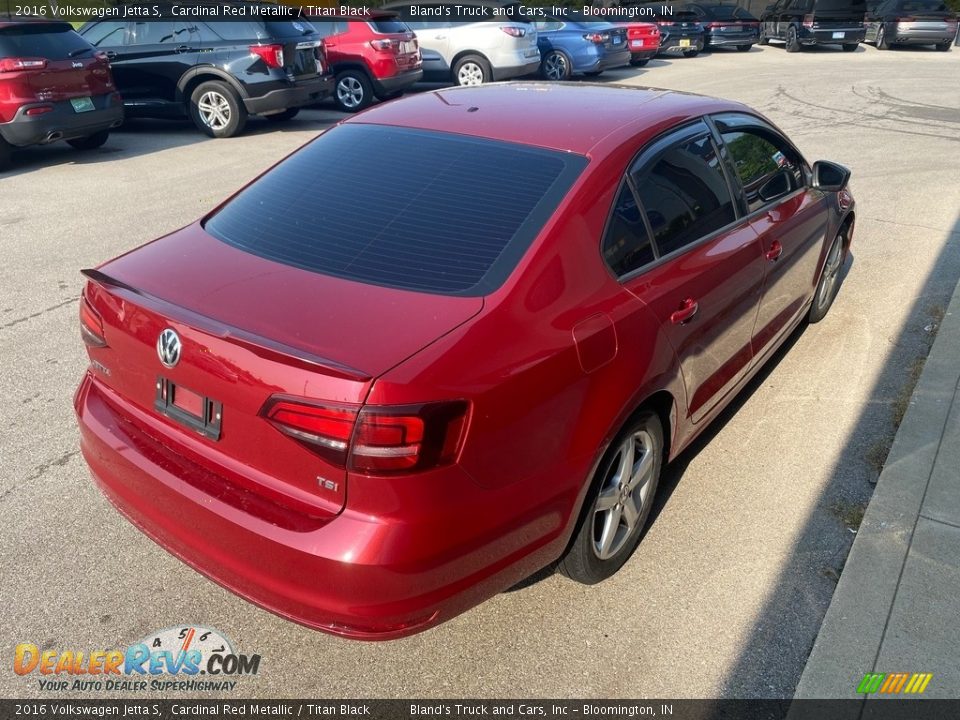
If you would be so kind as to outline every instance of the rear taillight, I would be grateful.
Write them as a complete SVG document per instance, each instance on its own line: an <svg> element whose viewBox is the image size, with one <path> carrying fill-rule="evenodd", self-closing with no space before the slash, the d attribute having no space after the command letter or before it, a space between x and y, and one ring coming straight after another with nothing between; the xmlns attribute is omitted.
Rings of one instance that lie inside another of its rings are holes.
<svg viewBox="0 0 960 720"><path fill-rule="evenodd" d="M306 444L331 463L356 472L374 474L421 471L454 462L461 447L467 416L467 403L463 401L439 402L400 406L367 406L319 405L283 397L276 397L267 402L262 413L278 430Z"/></svg>
<svg viewBox="0 0 960 720"><path fill-rule="evenodd" d="M379 51L391 52L395 53L399 52L400 46L400 42L393 39L378 39L370 41L370 46Z"/></svg>
<svg viewBox="0 0 960 720"><path fill-rule="evenodd" d="M512 37L517 38L523 38L526 34L526 29L510 26L500 26L501 31Z"/></svg>
<svg viewBox="0 0 960 720"><path fill-rule="evenodd" d="M804 16L803 23L802 23L805 28L810 28L814 27L815 23L815 15L809 14Z"/></svg>
<svg viewBox="0 0 960 720"><path fill-rule="evenodd" d="M606 33L587 33L582 36L588 41L597 44L602 44L609 39L609 35Z"/></svg>
<svg viewBox="0 0 960 720"><path fill-rule="evenodd" d="M250 51L261 58L268 67L282 69L284 65L284 58L283 45L279 44L272 44L270 45L253 45L249 47Z"/></svg>
<svg viewBox="0 0 960 720"><path fill-rule="evenodd" d="M106 347L107 345L104 334L102 320L98 312L94 309L85 295L82 295L80 299L80 321L81 337L86 344L91 347Z"/></svg>
<svg viewBox="0 0 960 720"><path fill-rule="evenodd" d="M716 28L723 27L725 23L719 22L710 22L706 24L706 27L711 28Z"/></svg>
<svg viewBox="0 0 960 720"><path fill-rule="evenodd" d="M26 70L37 70L45 68L47 64L47 60L42 58L7 57L5 58L0 58L0 72L14 72Z"/></svg>

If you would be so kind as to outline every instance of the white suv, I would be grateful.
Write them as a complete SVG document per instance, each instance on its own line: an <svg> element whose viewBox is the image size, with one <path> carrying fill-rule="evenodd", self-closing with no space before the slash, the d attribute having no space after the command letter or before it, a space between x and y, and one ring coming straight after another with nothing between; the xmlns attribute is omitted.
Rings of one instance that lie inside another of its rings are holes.
<svg viewBox="0 0 960 720"><path fill-rule="evenodd" d="M422 53L424 80L451 81L458 85L476 85L493 80L504 80L537 72L540 64L540 54L537 44L537 32L533 25L521 22L471 22L430 19L422 20L407 20L407 25L416 33Z"/></svg>

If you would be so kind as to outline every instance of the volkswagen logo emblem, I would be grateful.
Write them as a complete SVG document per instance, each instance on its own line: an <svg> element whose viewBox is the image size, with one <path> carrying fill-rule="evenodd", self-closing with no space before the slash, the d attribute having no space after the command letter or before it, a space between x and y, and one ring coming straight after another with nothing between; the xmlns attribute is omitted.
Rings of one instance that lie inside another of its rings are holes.
<svg viewBox="0 0 960 720"><path fill-rule="evenodd" d="M163 365L168 368L173 368L179 362L181 351L181 342L179 337L173 329L167 328L160 333L157 343L157 352L160 360Z"/></svg>

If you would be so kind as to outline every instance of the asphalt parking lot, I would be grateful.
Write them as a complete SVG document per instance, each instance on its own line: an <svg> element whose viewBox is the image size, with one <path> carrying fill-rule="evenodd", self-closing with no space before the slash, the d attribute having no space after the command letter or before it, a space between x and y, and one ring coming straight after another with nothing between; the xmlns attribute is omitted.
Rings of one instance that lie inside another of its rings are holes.
<svg viewBox="0 0 960 720"><path fill-rule="evenodd" d="M310 631L260 610L210 582L164 552L122 519L92 485L79 451L71 397L87 363L76 321L80 271L194 220L242 184L341 117L331 109L306 111L282 128L251 120L247 134L232 140L206 140L186 123L136 122L115 133L104 149L81 155L62 144L22 154L12 172L0 177L0 433L0 567L5 621L0 628L0 697L41 697L35 676L21 679L9 670L14 646L23 641L61 650L123 647L157 629L188 623L219 628L242 652L262 655L260 673L240 681L238 697L784 697L794 692L906 397L903 393L960 276L960 183L956 181L960 143L960 54L918 50L880 53L863 45L856 54L822 49L789 56L780 46L652 62L646 68L609 71L601 79L725 96L749 103L782 127L810 160L829 159L851 166L859 213L852 254L838 299L826 321L800 332L712 429L669 470L652 526L636 554L617 576L591 589L546 572L428 633L390 643L362 644Z"/></svg>

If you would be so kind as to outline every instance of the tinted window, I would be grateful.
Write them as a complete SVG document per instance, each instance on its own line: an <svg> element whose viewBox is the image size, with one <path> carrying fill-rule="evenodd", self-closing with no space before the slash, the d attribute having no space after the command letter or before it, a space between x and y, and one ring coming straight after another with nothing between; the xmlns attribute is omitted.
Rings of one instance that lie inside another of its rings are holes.
<svg viewBox="0 0 960 720"><path fill-rule="evenodd" d="M661 256L671 253L707 235L732 222L735 218L734 207L722 169L713 144L707 135L682 143L664 152L651 168L641 173L635 182Z"/></svg>
<svg viewBox="0 0 960 720"><path fill-rule="evenodd" d="M814 9L817 12L844 12L850 14L862 13L866 11L866 0L815 0Z"/></svg>
<svg viewBox="0 0 960 720"><path fill-rule="evenodd" d="M356 124L333 128L247 188L206 223L206 230L224 242L274 261L313 271L374 284L421 291L478 295L491 291L504 280L587 162L583 156L455 135L373 125Z"/></svg>
<svg viewBox="0 0 960 720"><path fill-rule="evenodd" d="M430 21L408 21L407 24L411 29L416 30L438 29L451 27L451 22L443 20L432 20Z"/></svg>
<svg viewBox="0 0 960 720"><path fill-rule="evenodd" d="M905 0L901 6L901 10L908 12L948 12L949 10L945 4L939 0Z"/></svg>
<svg viewBox="0 0 960 720"><path fill-rule="evenodd" d="M603 244L603 252L606 262L617 275L621 276L636 270L653 261L655 258L649 235L633 193L628 185L624 184L617 198Z"/></svg>
<svg viewBox="0 0 960 720"><path fill-rule="evenodd" d="M390 18L380 18L369 23L373 30L382 34L390 34L405 33L409 32L408 26L403 22L399 20Z"/></svg>
<svg viewBox="0 0 960 720"><path fill-rule="evenodd" d="M96 24L85 31L82 37L95 46L121 46L124 42L126 23L121 21L104 21Z"/></svg>
<svg viewBox="0 0 960 720"><path fill-rule="evenodd" d="M163 22L152 21L148 22L136 22L133 26L130 39L130 44L172 44L179 45L187 43L190 38L191 28L183 22Z"/></svg>
<svg viewBox="0 0 960 720"><path fill-rule="evenodd" d="M769 189L764 191L764 186L780 174L785 175L786 182L781 185L784 194L799 188L802 177L802 173L798 162L788 145L777 143L776 139L753 130L725 132L722 136L745 193L749 211L753 212L773 199ZM760 197L762 190L767 199Z"/></svg>
<svg viewBox="0 0 960 720"><path fill-rule="evenodd" d="M260 22L248 21L212 22L207 24L217 35L226 40L254 40L266 38L294 38L315 32L312 24L303 20L283 22Z"/></svg>
<svg viewBox="0 0 960 720"><path fill-rule="evenodd" d="M62 60L92 51L91 45L74 31L68 23L30 23L0 28L0 56L13 57L39 57L51 60Z"/></svg>

